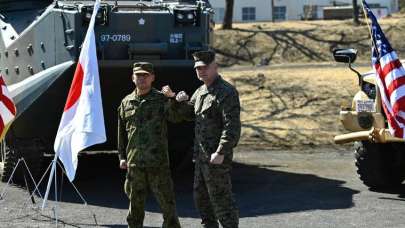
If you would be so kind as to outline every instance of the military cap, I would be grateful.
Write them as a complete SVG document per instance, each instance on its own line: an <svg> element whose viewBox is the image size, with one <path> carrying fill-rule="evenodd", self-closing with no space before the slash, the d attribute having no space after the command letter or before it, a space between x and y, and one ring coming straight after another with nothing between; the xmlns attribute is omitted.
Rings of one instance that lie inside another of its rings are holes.
<svg viewBox="0 0 405 228"><path fill-rule="evenodd" d="M199 66L204 66L208 65L213 62L215 61L215 52L211 50L207 50L209 51L201 51L193 53L193 57L195 62L194 68L198 67Z"/></svg>
<svg viewBox="0 0 405 228"><path fill-rule="evenodd" d="M143 73L150 74L154 74L153 64L152 64L148 62L135 62L133 66L133 72L134 74Z"/></svg>

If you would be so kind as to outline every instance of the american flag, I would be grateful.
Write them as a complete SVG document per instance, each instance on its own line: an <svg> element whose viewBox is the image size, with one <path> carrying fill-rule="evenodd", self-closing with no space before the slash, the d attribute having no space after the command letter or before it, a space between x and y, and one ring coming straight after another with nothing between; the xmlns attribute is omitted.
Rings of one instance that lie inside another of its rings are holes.
<svg viewBox="0 0 405 228"><path fill-rule="evenodd" d="M14 103L11 97L10 96L9 92L3 78L1 74L0 75L0 126L0 139L1 141L4 137L7 131L9 126L10 126L16 115L16 108Z"/></svg>
<svg viewBox="0 0 405 228"><path fill-rule="evenodd" d="M372 64L376 74L376 79L380 92L382 101L382 105L388 121L390 133L396 137L405 138L404 134L405 120L405 70L382 30L375 16L365 1L363 1L364 6L369 18L371 19L371 34L373 42L372 47Z"/></svg>

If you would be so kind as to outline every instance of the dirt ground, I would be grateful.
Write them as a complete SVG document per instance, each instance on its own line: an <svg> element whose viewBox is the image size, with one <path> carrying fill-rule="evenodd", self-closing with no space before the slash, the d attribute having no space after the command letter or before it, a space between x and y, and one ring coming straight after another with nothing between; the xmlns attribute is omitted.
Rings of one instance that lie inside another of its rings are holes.
<svg viewBox="0 0 405 228"><path fill-rule="evenodd" d="M333 61L331 51L337 48L346 48L351 47L359 50L358 60L365 63L369 62L371 46L369 29L366 20L361 17L361 24L357 25L353 24L352 20L325 20L303 21L288 21L272 23L268 22L244 23L235 23L232 30L222 30L218 24L215 32L214 47L220 55L218 59L220 64L228 66L239 65L275 64L282 63L326 62ZM405 13L398 13L386 18L380 19L379 22L392 46L398 52L401 57L405 51L405 42L403 42L403 35L405 31Z"/></svg>
<svg viewBox="0 0 405 228"><path fill-rule="evenodd" d="M335 63L331 51L337 48L346 48L350 47L358 49L357 64L362 67L356 68L361 72L371 71L370 54L371 47L370 36L366 20L362 19L360 25L354 25L352 20L330 20L270 22L242 23L235 23L232 30L222 30L218 24L216 28L214 47L218 54L218 62L222 67L221 74L228 80L236 86L240 93L242 109L241 117L243 125L241 145L257 148L279 148L307 146L333 145L333 136L345 132L340 123L338 116L342 102L350 104L353 96L357 91L358 80L355 74L342 64ZM405 53L405 43L402 38L405 31L405 13L398 13L379 21L392 46L396 50L400 57Z"/></svg>
<svg viewBox="0 0 405 228"><path fill-rule="evenodd" d="M342 64L326 63L324 64L285 64L277 66L263 67L234 67L221 70L223 77L235 85L240 94L241 106L242 136L240 145L256 148L284 148L306 146L333 145L333 136L345 132L339 120L339 113L342 102L351 104L351 100L358 88L357 76ZM370 71L369 66L356 68L362 72Z"/></svg>

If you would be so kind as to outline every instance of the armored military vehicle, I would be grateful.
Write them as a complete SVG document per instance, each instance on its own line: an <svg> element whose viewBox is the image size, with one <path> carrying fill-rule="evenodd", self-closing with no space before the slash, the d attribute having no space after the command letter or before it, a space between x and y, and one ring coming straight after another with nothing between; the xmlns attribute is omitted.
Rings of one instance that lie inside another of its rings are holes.
<svg viewBox="0 0 405 228"><path fill-rule="evenodd" d="M3 181L9 177L14 166L19 157L24 157L33 173L37 175L40 171L41 161L44 155L53 153L54 140L81 47L93 9L94 1L85 1L61 0L57 1L43 0L20 1L0 0L0 72L3 76L16 103L18 115L2 144L0 166ZM134 89L131 79L132 64L137 61L149 61L155 65L156 77L155 87L160 89L162 85L170 84L174 91L184 90L190 95L200 85L193 69L192 52L208 49L212 42L213 34L213 12L208 1L193 0L122 1L102 1L97 16L95 29L102 95L107 137L106 143L89 148L89 151L110 151L116 149L117 109L122 98ZM190 161L193 137L193 123L169 125L169 142L171 163L175 166Z"/></svg>
<svg viewBox="0 0 405 228"><path fill-rule="evenodd" d="M359 83L359 90L355 95L351 105L342 104L340 115L340 119L345 129L351 132L346 134L340 135L335 137L335 142L339 144L354 142L355 148L355 164L360 178L366 186L376 189L396 186L401 184L405 178L405 140L395 137L389 132L387 120L382 108L381 98L376 81L376 77L374 71L361 74L352 67L352 63L356 60L357 50L353 49L338 49L333 52L334 57L336 61L348 63L349 68L357 75Z"/></svg>

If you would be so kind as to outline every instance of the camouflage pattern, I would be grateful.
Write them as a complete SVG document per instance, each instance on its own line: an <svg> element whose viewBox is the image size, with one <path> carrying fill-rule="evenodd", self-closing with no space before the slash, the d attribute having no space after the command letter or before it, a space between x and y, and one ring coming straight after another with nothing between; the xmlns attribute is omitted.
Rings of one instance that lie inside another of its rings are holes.
<svg viewBox="0 0 405 228"><path fill-rule="evenodd" d="M190 102L194 108L195 128L195 161L194 198L196 206L200 213L204 227L218 227L218 219L224 228L233 228L238 227L239 215L238 209L232 195L231 174L230 176L233 154L233 149L237 144L240 137L241 126L240 119L240 105L238 92L233 86L218 76L216 80L209 87L202 85L193 95ZM211 154L217 152L224 155L224 162L219 165L210 164L210 158Z"/></svg>
<svg viewBox="0 0 405 228"><path fill-rule="evenodd" d="M121 104L118 110L119 114L118 123L118 150L120 160L127 160L128 169L125 184L125 191L130 201L130 205L127 220L130 227L142 227L144 216L144 205L147 195L149 189L153 192L160 206L163 213L164 221L163 227L175 228L180 227L176 211L175 200L169 165L167 134L167 121L176 122L181 121L181 116L176 111L178 103L172 99L168 99L156 89L152 89L148 94L142 96L138 96L135 91L123 99Z"/></svg>
<svg viewBox="0 0 405 228"><path fill-rule="evenodd" d="M216 152L219 147L219 153L225 155L223 166L231 166L233 155L233 149L239 141L241 129L240 116L240 105L238 92L231 84L225 81L219 76L209 87L203 85L197 89L191 98L190 101L194 108L195 117L195 147L194 145L197 160L204 163L209 163L211 154Z"/></svg>
<svg viewBox="0 0 405 228"><path fill-rule="evenodd" d="M123 99L118 109L118 151L120 160L127 160L128 166L147 167L154 167L169 166L167 134L167 121L174 122L181 122L181 115L178 114L176 106L179 105L175 100L166 98L164 95L155 89L152 89L149 93L143 96L138 96L135 91Z"/></svg>
<svg viewBox="0 0 405 228"><path fill-rule="evenodd" d="M124 187L126 193L130 200L130 204L127 219L128 224L130 228L142 228L145 214L144 209L145 203L148 193L149 188L154 194L162 210L164 221L162 227L165 228L179 228L180 225L176 211L175 199L172 180L170 174L170 170L168 167L156 168L149 168L129 167Z"/></svg>
<svg viewBox="0 0 405 228"><path fill-rule="evenodd" d="M133 72L134 74L143 73L154 74L153 64L152 64L148 62L135 62L133 66Z"/></svg>
<svg viewBox="0 0 405 228"><path fill-rule="evenodd" d="M239 219L239 211L233 196L231 178L230 171L231 173L231 168L227 166L210 164L205 164L197 161L195 165L194 186L194 199L196 207L198 210L202 219L203 226L207 228L218 228L218 219L224 228L237 228Z"/></svg>

